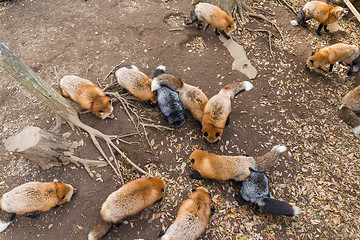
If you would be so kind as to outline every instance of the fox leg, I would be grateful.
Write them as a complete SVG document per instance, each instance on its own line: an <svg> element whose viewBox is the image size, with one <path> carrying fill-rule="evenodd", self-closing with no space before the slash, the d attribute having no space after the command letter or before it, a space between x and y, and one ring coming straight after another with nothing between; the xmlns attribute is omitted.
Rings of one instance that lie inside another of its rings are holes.
<svg viewBox="0 0 360 240"><path fill-rule="evenodd" d="M317 35L320 36L321 36L320 30L321 32L321 30L324 26L321 22L316 32Z"/></svg>
<svg viewBox="0 0 360 240"><path fill-rule="evenodd" d="M327 25L324 26L324 31L327 32L329 32L328 28L327 30Z"/></svg>
<svg viewBox="0 0 360 240"><path fill-rule="evenodd" d="M334 64L330 64L329 71L330 72L332 72Z"/></svg>
<svg viewBox="0 0 360 240"><path fill-rule="evenodd" d="M203 180L207 179L205 178L199 173L194 173L196 174L191 174L188 176L192 179Z"/></svg>
<svg viewBox="0 0 360 240"><path fill-rule="evenodd" d="M242 197L242 196L235 192L234 193L234 197L238 204L240 205L244 205L245 201Z"/></svg>
<svg viewBox="0 0 360 240"><path fill-rule="evenodd" d="M230 39L230 37L223 31L225 30L221 30L220 32L219 34L218 30L219 29L215 28L215 33L216 35L220 35L220 33L226 38L226 39Z"/></svg>
<svg viewBox="0 0 360 240"><path fill-rule="evenodd" d="M351 76L353 71L353 67L351 65L350 68L348 72L347 71L347 76Z"/></svg>

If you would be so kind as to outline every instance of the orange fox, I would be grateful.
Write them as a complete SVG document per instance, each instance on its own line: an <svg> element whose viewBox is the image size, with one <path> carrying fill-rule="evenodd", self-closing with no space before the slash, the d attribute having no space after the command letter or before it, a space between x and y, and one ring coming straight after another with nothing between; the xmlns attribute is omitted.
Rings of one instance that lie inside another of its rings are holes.
<svg viewBox="0 0 360 240"><path fill-rule="evenodd" d="M131 216L152 205L156 202L161 200L164 194L165 184L159 177L155 177L153 178L142 178L131 181L124 185L114 192L110 194L102 206L100 211L100 215L95 226L88 235L88 240L94 240L103 237L109 230L114 223L118 223L128 216Z"/></svg>
<svg viewBox="0 0 360 240"><path fill-rule="evenodd" d="M185 24L189 25L195 22L199 23L198 24L199 31L202 25L202 21L205 21L211 25L215 27L215 32L218 36L221 33L227 40L231 38L227 35L236 30L236 25L233 18L226 13L218 7L214 5L207 3L199 3L195 5L194 10L190 14L191 21Z"/></svg>
<svg viewBox="0 0 360 240"><path fill-rule="evenodd" d="M278 161L279 157L282 152L286 151L286 147L281 145L275 145L271 151L266 154L262 156L257 157L239 156L229 156L213 154L203 150L198 149L193 152L190 156L190 161L191 167L199 173L190 175L191 178L196 179L212 179L222 181L224 181L232 179L236 181L244 181L250 174L251 170L262 172L270 170Z"/></svg>
<svg viewBox="0 0 360 240"><path fill-rule="evenodd" d="M306 21L312 18L319 22L320 24L316 32L319 36L321 35L320 30L324 27L325 32L328 32L327 25L335 22L341 19L341 18L348 13L341 7L337 6L333 7L323 2L319 1L312 1L305 4L305 5L299 12L296 19L290 21L293 26L297 26L300 23L302 23L304 27Z"/></svg>
<svg viewBox="0 0 360 240"><path fill-rule="evenodd" d="M136 97L145 102L145 104L150 105L156 102L156 92L151 92L151 87L152 79L139 70L136 66L133 65L129 66L125 66L120 68L115 71L115 76L120 86L128 91Z"/></svg>
<svg viewBox="0 0 360 240"><path fill-rule="evenodd" d="M342 105L339 108L339 115L344 121L346 123L352 128L355 134L360 134L360 85L359 85L348 93L345 96L342 101Z"/></svg>
<svg viewBox="0 0 360 240"><path fill-rule="evenodd" d="M7 215L6 217L0 220L0 232L5 230L17 213L18 215L31 214L30 216L36 217L35 213L39 211L43 212L48 211L55 206L63 204L70 201L72 196L76 191L71 185L63 183L57 182L30 182L21 185L4 194L1 199L1 206L2 216Z"/></svg>
<svg viewBox="0 0 360 240"><path fill-rule="evenodd" d="M229 124L229 118L231 111L231 100L238 94L244 91L247 91L253 88L253 85L247 81L242 82L230 84L221 89L219 93L211 98L207 103L205 107L203 116L202 121L202 132L205 139L211 143L217 142L222 136L224 127Z"/></svg>
<svg viewBox="0 0 360 240"><path fill-rule="evenodd" d="M340 61L346 64L351 67L350 68L347 74L349 76L354 72L358 72L360 65L360 51L359 47L342 43L338 43L321 49L307 59L307 66L312 70L318 68L330 63L329 72L331 72L335 63Z"/></svg>
<svg viewBox="0 0 360 240"><path fill-rule="evenodd" d="M208 192L208 190L203 187L198 187L189 197L189 198L182 203L177 213L177 216L173 224L172 223L165 233L161 238L161 240L194 240L198 239L205 230L212 212L211 205L211 198Z"/></svg>
<svg viewBox="0 0 360 240"><path fill-rule="evenodd" d="M103 119L107 118L105 117L113 118L112 111L113 111L113 107L109 99L102 90L89 80L85 79L72 75L67 75L60 80L58 92L65 97L71 98L76 102L80 104L83 108L91 110L97 116Z"/></svg>

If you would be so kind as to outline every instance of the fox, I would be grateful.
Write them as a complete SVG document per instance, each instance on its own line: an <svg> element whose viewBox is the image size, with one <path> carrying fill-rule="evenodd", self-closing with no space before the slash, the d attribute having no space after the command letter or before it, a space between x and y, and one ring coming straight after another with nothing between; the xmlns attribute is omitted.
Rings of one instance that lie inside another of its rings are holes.
<svg viewBox="0 0 360 240"><path fill-rule="evenodd" d="M190 25L197 22L197 28L201 31L202 22L205 21L214 27L215 27L215 33L218 35L222 34L226 39L230 39L230 35L227 35L236 30L236 25L234 19L225 12L218 7L214 5L207 3L199 3L195 5L194 10L190 14L190 21L184 24Z"/></svg>
<svg viewBox="0 0 360 240"><path fill-rule="evenodd" d="M336 43L336 44L322 48L307 59L306 63L310 70L316 69L328 64L330 64L329 71L330 73L333 69L333 67L336 62L341 62L351 67L350 68L346 75L351 76L353 72L358 72L360 67L360 50L358 46L341 43Z"/></svg>
<svg viewBox="0 0 360 240"><path fill-rule="evenodd" d="M276 165L279 160L280 154L286 151L286 147L282 145L276 145L266 154L262 156L257 157L241 156L233 156L219 155L207 152L207 151L198 149L191 153L190 158L190 164L193 170L197 172L196 174L191 174L189 178L196 179L211 179L221 181L233 180L238 181L244 181L250 174L252 170L263 172L270 170L274 166Z"/></svg>
<svg viewBox="0 0 360 240"><path fill-rule="evenodd" d="M334 6L336 7L331 6L324 2L318 1L311 1L307 3L301 8L297 15L296 19L291 20L291 24L294 26L298 26L301 22L305 28L306 21L312 18L319 22L320 24L316 32L319 37L321 35L320 31L324 28L325 32L329 32L327 25L338 21L345 15L347 14L347 11L343 8L339 6Z"/></svg>
<svg viewBox="0 0 360 240"><path fill-rule="evenodd" d="M149 106L153 106L156 102L156 92L151 91L151 85L153 80L146 75L142 72L134 65L127 65L129 66L124 66L120 68L115 71L115 77L117 81L122 88L126 90Z"/></svg>
<svg viewBox="0 0 360 240"><path fill-rule="evenodd" d="M360 134L360 85L355 88L346 94L342 101L342 103L338 110L339 115L342 120L351 127L355 134Z"/></svg>
<svg viewBox="0 0 360 240"><path fill-rule="evenodd" d="M88 240L92 240L99 239L105 235L110 229L112 225L121 222L125 218L136 214L146 208L160 201L164 197L165 183L158 176L153 178L140 178L129 182L110 194L102 205L98 219L95 226L88 235Z"/></svg>
<svg viewBox="0 0 360 240"><path fill-rule="evenodd" d="M218 94L212 97L207 103L204 109L203 117L201 122L202 126L202 130L203 136L208 142L213 143L217 142L222 138L224 128L228 125L230 120L229 118L231 111L231 100L237 95L242 92L252 90L253 86L250 82L246 81L238 82L226 85L225 87L220 90Z"/></svg>
<svg viewBox="0 0 360 240"><path fill-rule="evenodd" d="M161 240L195 240L199 238L205 230L210 218L215 209L211 208L211 198L209 194L207 189L203 187L197 187L191 194L181 205L177 213L177 216L175 220L166 231L164 235L162 232L159 235Z"/></svg>
<svg viewBox="0 0 360 240"><path fill-rule="evenodd" d="M159 109L169 124L174 127L181 127L185 122L186 115L185 114L183 105L177 92L165 86L158 88L157 91L157 102ZM154 78L161 74L165 71L166 67L161 65L157 67L157 68L154 75Z"/></svg>
<svg viewBox="0 0 360 240"><path fill-rule="evenodd" d="M165 66L164 70L160 70L156 73L151 86L151 90L154 91L158 90L160 87L165 86L177 92L178 92L181 101L185 108L189 110L194 118L198 121L201 122L203 115L204 108L208 101L208 99L204 92L199 88L185 83L178 77L174 75L169 73L165 73Z"/></svg>
<svg viewBox="0 0 360 240"><path fill-rule="evenodd" d="M68 184L59 182L39 182L35 181L33 182L29 182L16 187L3 195L0 201L1 212L0 227L0 232L4 231L9 226L16 215L26 215L31 218L36 218L40 216L39 212L45 212L57 206L71 201L72 196L78 191Z"/></svg>
<svg viewBox="0 0 360 240"><path fill-rule="evenodd" d="M73 75L66 75L60 80L59 85L58 93L67 98L70 98L81 105L85 109L91 110L93 114L94 114L102 119L109 118L114 118L113 111L113 107L111 102L109 98L105 94L102 90L89 80L81 78L77 76Z"/></svg>
<svg viewBox="0 0 360 240"><path fill-rule="evenodd" d="M256 204L260 207L263 212L276 215L281 215L290 216L294 217L301 213L301 209L299 207L291 205L285 202L270 198L269 183L269 179L265 173L255 171L251 171L251 173L242 183L239 194L235 192L234 196L239 205L243 205L246 201L251 202Z"/></svg>

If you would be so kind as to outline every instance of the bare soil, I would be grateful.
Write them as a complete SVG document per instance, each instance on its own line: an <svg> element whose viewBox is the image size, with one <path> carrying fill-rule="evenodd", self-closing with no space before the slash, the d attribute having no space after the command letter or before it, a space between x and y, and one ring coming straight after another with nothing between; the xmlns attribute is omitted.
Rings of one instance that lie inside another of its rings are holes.
<svg viewBox="0 0 360 240"><path fill-rule="evenodd" d="M136 136L125 140L140 142L136 145L118 144L128 156L142 167L162 177L168 183L164 201L126 220L120 227L112 229L103 239L156 239L158 232L169 226L175 217L177 209L193 188L200 185L209 188L216 211L201 239L359 239L359 138L338 118L337 111L341 99L356 83L358 76L346 78L344 68L336 65L332 74L314 73L305 69L305 60L315 48L339 41L359 43L353 32L359 32L359 26L350 21L344 31L316 36L314 22L306 29L292 27L289 20L295 16L277 1L248 1L249 5L276 14L268 17L274 19L284 32L286 39L282 41L274 28L262 21L247 19L233 36L245 49L251 62L260 73L253 81L254 89L239 95L234 101L230 125L226 128L219 144L209 144L202 138L199 124L189 114L183 128L165 132L149 128L148 132L157 156L151 154L149 147ZM4 7L0 12L0 36L20 58L48 83L55 88L63 75L74 74L105 86L111 81L102 82L111 68L124 60L126 64L133 64L151 77L157 65L164 64L169 72L178 75L187 83L200 87L209 98L215 94L226 84L249 79L244 75L231 69L233 59L211 28L204 32L198 32L194 26L181 27L183 15L188 15L192 7L189 1L167 1L157 0L55 1L20 0L1 3ZM43 171L31 162L8 152L1 143L0 193L4 193L18 185L30 181L52 181L56 179L73 185L79 190L70 203L42 214L37 221L20 216L0 235L0 239L86 239L96 220L101 205L109 194L121 186L111 167L93 169L97 177L91 178L84 169L70 165ZM285 144L288 149L278 166L269 172L273 197L298 205L304 212L298 217L292 218L262 214L253 204L238 206L232 196L239 183L191 180L188 176L193 171L185 164L191 152L200 146L213 153L235 155L241 153L252 155L263 155L277 144ZM31 125L52 131L55 124L54 113L37 100L4 71L0 68L0 141ZM90 113L79 116L83 122L107 134L127 134L135 131L123 108L118 103L114 105L115 119L101 120ZM92 143L82 131L77 130L69 136L72 141L85 141L75 155L89 159L102 159ZM165 121L156 108L147 108L142 102L134 101L137 113L166 126ZM256 29L263 26L275 34L273 45L274 56L270 56L267 34L247 32L244 27ZM124 162L123 167L126 181L140 177L139 173ZM59 133L72 132L68 125L63 124Z"/></svg>

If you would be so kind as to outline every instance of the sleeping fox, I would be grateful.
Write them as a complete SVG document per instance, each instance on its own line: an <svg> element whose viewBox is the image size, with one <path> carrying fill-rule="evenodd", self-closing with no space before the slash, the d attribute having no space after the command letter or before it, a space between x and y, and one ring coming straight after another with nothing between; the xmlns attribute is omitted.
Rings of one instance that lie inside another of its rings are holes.
<svg viewBox="0 0 360 240"><path fill-rule="evenodd" d="M190 17L191 21L185 24L189 25L195 22L199 23L198 24L198 29L200 30L202 25L202 21L205 21L211 25L215 27L215 33L218 35L222 34L227 40L231 38L227 35L236 30L236 25L233 18L226 13L218 7L214 5L207 3L199 3L195 5L194 11L190 12Z"/></svg>
<svg viewBox="0 0 360 240"><path fill-rule="evenodd" d="M304 27L306 21L312 18L319 22L320 24L316 32L319 36L321 35L320 30L324 27L325 32L328 32L327 25L335 22L341 19L341 18L348 13L343 8L338 6L333 7L323 2L319 1L310 1L304 5L304 6L299 12L296 19L290 21L293 26L297 26L300 23L302 23Z"/></svg>
<svg viewBox="0 0 360 240"><path fill-rule="evenodd" d="M351 76L352 72L358 72L360 66L359 62L360 56L360 51L359 47L342 43L338 43L321 49L317 52L308 58L306 62L308 67L312 70L316 68L319 68L325 65L330 64L329 71L330 73L332 71L333 67L336 62L341 62L351 67L346 75Z"/></svg>

